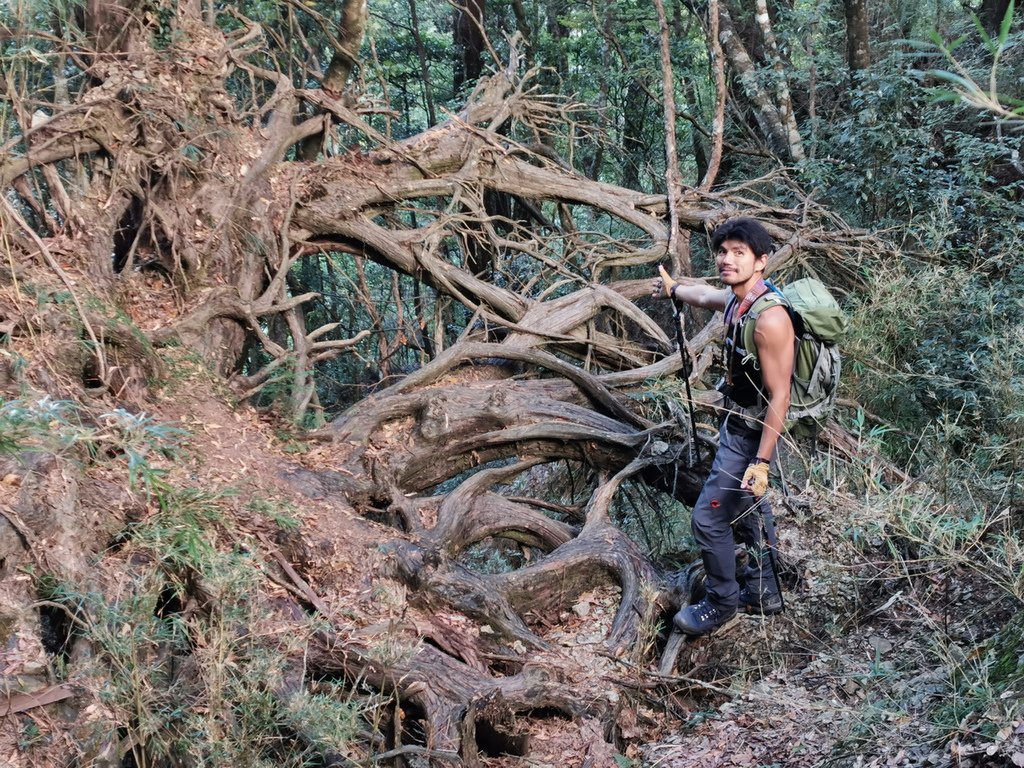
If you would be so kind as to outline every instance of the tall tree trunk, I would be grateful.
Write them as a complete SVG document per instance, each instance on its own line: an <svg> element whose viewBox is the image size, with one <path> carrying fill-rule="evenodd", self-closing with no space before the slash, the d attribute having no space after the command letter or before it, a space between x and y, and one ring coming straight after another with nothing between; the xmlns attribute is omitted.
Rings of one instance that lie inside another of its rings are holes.
<svg viewBox="0 0 1024 768"><path fill-rule="evenodd" d="M568 0L545 0L546 28L554 43L552 47L551 59L546 63L553 68L557 77L563 77L569 72L568 56L564 42L571 32L562 19L567 14L569 9Z"/></svg>
<svg viewBox="0 0 1024 768"><path fill-rule="evenodd" d="M429 70L426 53L419 27L419 23L416 0L408 0L412 33L416 47L420 70L421 83L423 88L424 98L424 103L428 118L428 123L431 127L437 123L434 103L432 81Z"/></svg>
<svg viewBox="0 0 1024 768"><path fill-rule="evenodd" d="M869 68L871 63L868 9L867 0L844 0L846 20L847 62L852 75L855 79L858 74Z"/></svg>
<svg viewBox="0 0 1024 768"><path fill-rule="evenodd" d="M978 12L978 16L985 28L990 34L994 34L998 31L1003 20L1009 8L1010 0L982 0L981 6ZM1018 15L1024 14L1024 2L1018 2L1015 6L1015 14Z"/></svg>
<svg viewBox="0 0 1024 768"><path fill-rule="evenodd" d="M681 236L679 228L678 217L681 206L681 182L679 176L675 118L676 114L675 85L671 56L668 21L662 0L654 0L659 22L662 73L664 113L666 171L666 190L670 216L669 251L673 273L680 275L689 275L692 271L687 243Z"/></svg>
<svg viewBox="0 0 1024 768"><path fill-rule="evenodd" d="M525 51L524 62L528 70L533 68L535 61L535 53L536 49L534 37L534 32L522 0L513 0L511 2L517 30L521 36L525 44Z"/></svg>
<svg viewBox="0 0 1024 768"><path fill-rule="evenodd" d="M337 45L321 81L321 86L330 97L337 98L342 93L357 62L364 37L368 16L367 0L344 0L341 7L341 15L336 34ZM323 130L312 134L301 141L297 151L300 159L311 161L318 156L328 136L328 130ZM325 120L325 126L330 123Z"/></svg>
<svg viewBox="0 0 1024 768"><path fill-rule="evenodd" d="M620 143L625 153L621 181L623 187L638 190L642 188L641 171L646 159L647 145L644 139L645 116L650 102L647 89L639 79L639 75L630 79L626 89L623 110L623 128Z"/></svg>
<svg viewBox="0 0 1024 768"><path fill-rule="evenodd" d="M810 138L809 144L811 159L815 157L817 138L817 72L815 42L819 21L817 9L804 35L804 46L808 64L808 89L806 102L807 114L807 122L809 126Z"/></svg>
<svg viewBox="0 0 1024 768"><path fill-rule="evenodd" d="M769 14L766 0L756 0L756 21L761 31L767 60L773 70L777 106L780 120L786 132L789 154L793 159L798 161L804 158L803 144L796 122L784 64L776 39Z"/></svg>
<svg viewBox="0 0 1024 768"><path fill-rule="evenodd" d="M762 87L758 70L751 56L737 32L730 14L725 3L720 4L720 37L723 50L738 78L743 93L752 105L755 120L769 147L780 156L798 159L792 155L793 147L786 122L778 106L772 99L771 94Z"/></svg>
<svg viewBox="0 0 1024 768"><path fill-rule="evenodd" d="M347 82L352 70L358 61L360 48L362 44L368 19L368 11L367 0L343 0L337 34L338 46L333 55L322 82L323 89L340 94Z"/></svg>
<svg viewBox="0 0 1024 768"><path fill-rule="evenodd" d="M467 83L475 83L482 71L484 44L484 36L485 0L460 0L456 5L454 32L454 41L457 58L454 70L454 87L457 92Z"/></svg>
<svg viewBox="0 0 1024 768"><path fill-rule="evenodd" d="M609 124L608 116L609 84L607 75L603 73L599 77L599 83L596 103L595 105L596 119L601 128L593 142L593 147L590 157L584 164L586 176L592 180L599 180L604 163L605 149ZM611 58L606 44L602 51L602 59L605 64L610 64Z"/></svg>
<svg viewBox="0 0 1024 768"><path fill-rule="evenodd" d="M720 39L720 17L719 0L710 0L708 10L708 31L709 55L715 87L715 110L712 126L711 153L707 162L698 188L706 191L712 188L720 168L723 151L725 110L727 94L725 75L725 61ZM693 131L695 148L699 146L699 139L696 131ZM698 157L698 167L700 162Z"/></svg>
<svg viewBox="0 0 1024 768"><path fill-rule="evenodd" d="M126 0L122 2L106 2L102 0L88 0L84 13L84 30L91 40L94 50L101 52L127 48L135 48L135 45L124 45L137 29L135 7L140 4L134 0Z"/></svg>

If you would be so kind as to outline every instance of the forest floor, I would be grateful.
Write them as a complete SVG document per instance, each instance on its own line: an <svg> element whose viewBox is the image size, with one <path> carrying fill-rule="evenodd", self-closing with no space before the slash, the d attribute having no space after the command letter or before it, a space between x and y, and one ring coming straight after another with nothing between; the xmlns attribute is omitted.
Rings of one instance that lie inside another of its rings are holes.
<svg viewBox="0 0 1024 768"><path fill-rule="evenodd" d="M613 740L603 752L592 745L603 742L594 722L575 723L560 717L525 718L530 744L523 757L487 757L488 766L586 766L919 766L1024 765L1024 725L1012 706L990 711L952 708L957 691L950 668L981 669L970 656L1015 607L974 571L961 567L923 569L916 576L879 541L855 562L837 541L854 506L807 490L779 512L781 546L789 574L786 613L770 618L744 616L721 633L685 644L671 677L655 672L664 636L653 640L646 663L607 659L600 644L615 611L615 591L596 590L583 596L548 629L548 636L594 674L595 695L622 697ZM284 596L310 589L344 632L365 632L400 617L417 621L402 587L388 577L381 541L395 537L395 530L359 516L343 502L319 491L313 477L330 463L329 446L307 443L251 408L235 406L231 393L211 380L198 387L195 380L167 386L158 402L146 404L154 420L185 429L184 460L165 461L166 482L223 496L236 542L263 554L262 569L276 578L262 581L261 589ZM0 720L0 766L64 766L72 727L48 704ZM51 685L57 682L40 634L27 625L17 628L4 656L4 677L10 681L47 669ZM153 514L152 506L133 510L110 493L111 484L94 480L78 489L81 510L122 503L125 519ZM8 573L0 584L3 604L17 603L26 574ZM96 531L84 526L61 546L95 551ZM299 525L288 533L260 508L285 510ZM299 581L286 577L285 561L303 573ZM988 626L969 607L985 603Z"/></svg>

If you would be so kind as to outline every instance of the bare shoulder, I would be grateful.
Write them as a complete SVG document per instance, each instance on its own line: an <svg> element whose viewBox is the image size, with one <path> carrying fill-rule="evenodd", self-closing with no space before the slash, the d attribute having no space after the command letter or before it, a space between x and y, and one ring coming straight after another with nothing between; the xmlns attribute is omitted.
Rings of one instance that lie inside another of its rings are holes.
<svg viewBox="0 0 1024 768"><path fill-rule="evenodd" d="M786 308L780 304L764 309L758 316L755 328L756 334L772 338L783 338L792 337L794 333L792 322Z"/></svg>

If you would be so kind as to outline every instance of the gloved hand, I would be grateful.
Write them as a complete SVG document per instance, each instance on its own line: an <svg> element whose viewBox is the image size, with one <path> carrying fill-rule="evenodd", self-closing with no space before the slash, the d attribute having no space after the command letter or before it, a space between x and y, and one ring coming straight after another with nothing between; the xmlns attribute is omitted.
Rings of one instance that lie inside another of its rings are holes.
<svg viewBox="0 0 1024 768"><path fill-rule="evenodd" d="M674 288L678 283L667 272L662 265L658 265L658 270L661 278L655 278L653 295L657 297L663 291L666 298L673 298L672 292Z"/></svg>
<svg viewBox="0 0 1024 768"><path fill-rule="evenodd" d="M741 484L741 488L748 491L756 498L760 498L767 492L768 484L769 464L756 458L747 468L744 473Z"/></svg>

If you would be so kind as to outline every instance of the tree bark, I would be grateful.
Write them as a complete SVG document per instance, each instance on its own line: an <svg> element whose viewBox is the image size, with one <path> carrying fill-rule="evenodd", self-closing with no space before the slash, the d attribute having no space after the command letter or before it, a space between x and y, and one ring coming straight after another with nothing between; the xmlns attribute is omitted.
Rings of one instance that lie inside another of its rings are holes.
<svg viewBox="0 0 1024 768"><path fill-rule="evenodd" d="M736 72L744 93L752 105L755 120L771 149L781 156L796 159L792 154L793 148L786 121L778 106L772 99L769 93L761 86L759 76L754 62L737 33L730 14L723 2L720 6L720 37L723 49L732 67Z"/></svg>
<svg viewBox="0 0 1024 768"><path fill-rule="evenodd" d="M711 153L699 185L699 189L707 191L713 187L721 165L723 149L726 99L725 59L720 40L720 19L719 0L709 0L708 11L708 33L709 55L715 87L715 110L712 125Z"/></svg>
<svg viewBox="0 0 1024 768"><path fill-rule="evenodd" d="M860 73L868 69L871 64L870 41L870 31L867 0L844 0L847 29L846 37L847 41L847 62L851 73L855 78Z"/></svg>
<svg viewBox="0 0 1024 768"><path fill-rule="evenodd" d="M427 63L426 53L420 31L416 0L408 0L412 34L415 42L420 69L420 73L424 95L424 104L427 114L429 127L437 123L434 101L432 80Z"/></svg>
<svg viewBox="0 0 1024 768"><path fill-rule="evenodd" d="M987 31L991 35L995 35L999 30L1009 8L1010 0L982 0L980 9L978 11L978 16ZM1015 11L1018 16L1024 14L1024 4L1018 3L1015 6Z"/></svg>
<svg viewBox="0 0 1024 768"><path fill-rule="evenodd" d="M126 0L122 2L107 2L103 0L88 0L84 9L84 31L89 37L97 52L108 52L125 48L136 48L138 44L129 40L138 32L136 9L140 4L134 0Z"/></svg>
<svg viewBox="0 0 1024 768"><path fill-rule="evenodd" d="M484 39L485 0L459 0L456 6L454 33L454 42L457 58L454 70L454 89L457 93L466 83L475 83L481 75L483 63Z"/></svg>
<svg viewBox="0 0 1024 768"><path fill-rule="evenodd" d="M333 94L341 94L353 69L359 61L359 51L364 38L366 25L369 18L367 0L343 0L341 7L341 17L337 33L337 45L322 81L322 88Z"/></svg>
<svg viewBox="0 0 1024 768"><path fill-rule="evenodd" d="M681 182L679 174L676 138L676 123L675 80L672 67L668 20L662 0L654 0L659 22L664 112L666 172L666 191L670 216L668 249L673 274L682 275L691 275L692 271L687 243L682 239L678 222L678 212L681 207Z"/></svg>
<svg viewBox="0 0 1024 768"><path fill-rule="evenodd" d="M624 114L621 144L624 148L625 153L620 185L629 189L639 190L643 188L641 173L649 146L644 140L645 117L650 103L649 92L642 82L636 78L632 78L626 88L623 108Z"/></svg>
<svg viewBox="0 0 1024 768"><path fill-rule="evenodd" d="M756 0L756 21L761 31L767 60L773 71L776 97L775 101L781 122L786 132L789 156L798 161L804 159L803 143L796 122L784 64L775 36L768 10L767 0Z"/></svg>

